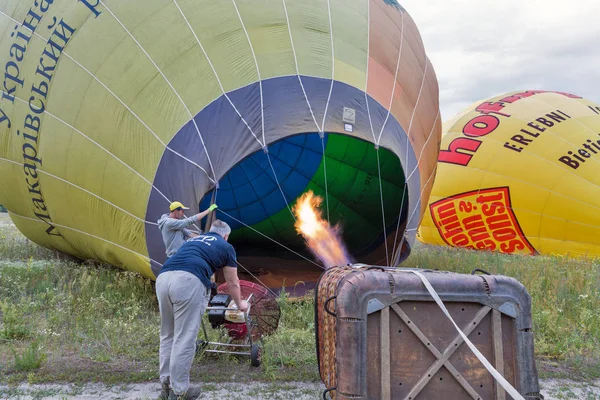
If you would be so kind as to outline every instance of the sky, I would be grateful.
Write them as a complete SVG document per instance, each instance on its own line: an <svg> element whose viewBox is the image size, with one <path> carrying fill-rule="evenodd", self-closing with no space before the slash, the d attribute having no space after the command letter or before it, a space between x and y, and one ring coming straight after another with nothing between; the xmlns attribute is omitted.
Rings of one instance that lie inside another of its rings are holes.
<svg viewBox="0 0 600 400"><path fill-rule="evenodd" d="M532 89L553 90L573 93L600 104L600 0L505 0L501 1L461 0L398 0L411 16L419 28L427 54L436 72L440 90L440 110L444 122L477 101L512 91Z"/></svg>

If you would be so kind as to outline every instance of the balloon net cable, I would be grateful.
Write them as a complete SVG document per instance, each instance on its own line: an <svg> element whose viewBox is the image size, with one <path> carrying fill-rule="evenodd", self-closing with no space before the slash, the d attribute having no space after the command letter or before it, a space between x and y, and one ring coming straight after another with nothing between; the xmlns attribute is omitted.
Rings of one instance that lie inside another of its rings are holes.
<svg viewBox="0 0 600 400"><path fill-rule="evenodd" d="M294 220L296 220L295 216L290 207L287 198L283 189L281 186L275 170L272 163L271 158L268 152L265 149L265 153L275 181L279 190L281 193L287 208Z"/></svg>
<svg viewBox="0 0 600 400"><path fill-rule="evenodd" d="M433 136L434 131L438 120L440 116L440 112L439 109L435 119L431 130L428 136L426 141L423 146L419 155L417 163L413 169L408 176L407 181L411 179L413 174L418 170L418 166L421 159L424 151L429 141ZM435 175L435 169L431 171L431 172L425 184L422 188L420 192L419 198L423 198L424 192ZM414 217L414 216L419 209L418 207L415 207L407 221L407 225ZM405 231L409 232L413 232L418 230L418 228L409 228ZM399 254L393 254L392 258L394 261ZM403 243L401 241L401 246Z"/></svg>
<svg viewBox="0 0 600 400"><path fill-rule="evenodd" d="M102 0L98 0L108 12L125 31L138 46L148 59L154 66L158 72L163 78L167 84L186 110L196 129L200 142L201 142L214 178L213 183L217 181L214 168L203 138L198 126L189 108L173 85L153 59L141 44L127 28L122 22Z"/></svg>
<svg viewBox="0 0 600 400"><path fill-rule="evenodd" d="M375 150L377 157L377 163L379 186L380 202L381 206L382 222L384 237L383 243L384 242L386 258L386 264L389 264L389 259L386 227L385 218L383 193L380 162L379 151L379 145L375 135L372 119L370 111L370 106L368 94L367 95L368 90L369 74L370 46L367 46L366 57L365 88L364 92L365 104L369 121L369 125L375 146ZM370 43L370 5L367 3L367 43ZM384 129L387 118L382 126L381 131Z"/></svg>
<svg viewBox="0 0 600 400"><path fill-rule="evenodd" d="M401 57L403 48L404 38L404 13L401 13L401 22L400 43L399 50L395 72L394 79L392 83L392 88L387 114L376 141L376 145L379 145L385 127L390 116L396 87L397 85L397 79Z"/></svg>
<svg viewBox="0 0 600 400"><path fill-rule="evenodd" d="M324 127L329 104L333 87L334 69L335 60L334 57L334 52L331 19L331 12L328 0L328 12L330 27L330 31L332 55L332 77L327 101L325 107L322 124L320 127L317 122L311 105L307 95L300 75L294 43L287 8L284 0L282 0L291 43L294 59L297 76L311 116L319 132L321 138L323 157L325 193L325 199L327 215L327 221L330 222L329 201L327 179L326 159L325 155L324 134Z"/></svg>
<svg viewBox="0 0 600 400"><path fill-rule="evenodd" d="M265 132L264 123L264 105L262 85L262 80L255 52L245 25L237 6L235 0L232 0L235 9L243 29L249 45L254 61L257 73L260 94L261 108L261 122L263 142L261 143L256 136L249 125L248 125L239 112L237 113L244 122L246 126L260 143L262 147L266 146ZM233 104L225 92L222 86L221 87L224 94L237 112L237 108ZM198 38L196 38L204 53L208 60L208 56L204 50ZM213 71L218 80L219 79L217 75L216 71L213 67Z"/></svg>
<svg viewBox="0 0 600 400"><path fill-rule="evenodd" d="M383 243L384 242L386 257L386 262L389 266L389 259L386 224L385 219L384 204L380 162L379 151L379 143L375 136L372 119L370 111L370 106L369 99L367 94L368 90L369 74L370 46L367 46L366 68L365 79L365 88L364 92L365 100L365 104L369 121L369 125L375 146L375 150L377 157L377 164L379 183L379 190L381 206L382 222L384 237ZM367 3L367 43L370 43L370 5ZM382 126L381 131L383 132L387 119L387 117ZM393 83L395 88L395 78Z"/></svg>
<svg viewBox="0 0 600 400"><path fill-rule="evenodd" d="M324 135L321 135L322 155L323 158L324 180L325 197L326 205L327 218L328 224L330 221L330 215L329 204L328 189L327 172L326 159L325 152Z"/></svg>
<svg viewBox="0 0 600 400"><path fill-rule="evenodd" d="M69 54L65 50L61 54L69 59L84 71L106 90L119 102L128 110L130 114L136 118L155 138L165 149L173 153L201 170L207 175L208 179L214 182L205 169L196 163L190 160L178 152L172 149L160 139L160 137L120 98L97 77ZM0 10L0 14L6 17L16 23L20 24L21 23ZM171 201L157 188L154 186L152 187L164 198L169 202ZM41 39L45 42L49 41L38 33L33 31L33 34ZM117 157L111 154L115 158ZM81 134L78 130L77 132ZM88 137L84 135L84 137Z"/></svg>
<svg viewBox="0 0 600 400"><path fill-rule="evenodd" d="M333 33L331 13L330 0L327 0L328 10L328 15L330 34L330 44L332 56L331 65L331 79L329 91L327 100L325 105L321 127L319 132L322 140L323 154L324 165L325 181L326 200L327 210L327 218L329 223L329 204L327 190L327 185L326 166L325 162L324 137L325 124L329 105L331 98L334 83L335 69L335 53L334 48Z"/></svg>
<svg viewBox="0 0 600 400"><path fill-rule="evenodd" d="M251 226L244 223L228 213L224 211L219 210L224 214L233 220L241 224L250 229L269 240L289 251L294 254L309 262L322 269L324 269L324 267L307 258L299 253L293 250L281 243L257 230Z"/></svg>
<svg viewBox="0 0 600 400"><path fill-rule="evenodd" d="M407 132L405 158L406 165L404 169L409 170L410 168L409 163L408 152L410 144L410 136L415 115L422 94L428 71L429 61L425 55L425 67L419 91L411 116ZM398 260L406 237L406 233L403 234L398 247L396 245L400 226L404 203L409 182L408 176L403 187L402 197L396 230L393 247L395 250L395 254L392 259L392 263L396 264L396 260ZM418 167L422 153L416 163L415 168L419 168ZM407 219L406 224L407 228L409 222Z"/></svg>
<svg viewBox="0 0 600 400"><path fill-rule="evenodd" d="M111 202L103 198L88 190L73 183L55 175L43 170L37 168L36 171L40 173L61 181L98 199L102 201L137 220L141 222L146 223L157 226L158 224L155 222L148 221L133 214ZM25 164L7 159L0 157L0 160L20 166L24 166Z"/></svg>
<svg viewBox="0 0 600 400"><path fill-rule="evenodd" d="M368 93L369 71L370 50L370 46L367 46L366 51L365 76L365 82L364 93L365 105L367 112L371 134L373 138L373 142L376 143L376 139L373 127L372 119L370 111L370 108L367 91ZM367 0L367 7L366 5L367 13L367 43L370 44L370 4L369 0Z"/></svg>
<svg viewBox="0 0 600 400"><path fill-rule="evenodd" d="M312 118L317 128L317 129L321 130L316 120L313 110L311 106L307 95L300 75L299 70L296 52L292 35L291 29L291 25L290 23L286 5L284 0L282 2L286 19L290 41L291 46L295 65L296 73L300 85ZM235 0L233 0L233 1L235 5Z"/></svg>
<svg viewBox="0 0 600 400"><path fill-rule="evenodd" d="M147 179L132 167L107 149L81 131L47 110L48 109L44 109L43 113L48 115L84 137L123 165L130 170L144 181L154 189L166 199L168 200L166 196ZM23 103L28 104L28 102L16 96L15 95L15 99ZM70 184L83 190L86 190L74 184L63 179L60 179L65 182ZM0 90L0 93L4 94L4 91Z"/></svg>
<svg viewBox="0 0 600 400"><path fill-rule="evenodd" d="M76 232L80 234L85 235L112 245L121 249L127 251L136 255L140 257L149 262L150 258L146 255L139 253L134 250L128 248L119 244L103 238L92 234L88 232L82 231L75 228L53 222L53 225L62 228ZM16 216L20 218L32 221L46 224L46 222L38 218L33 218L21 215L11 211L10 210L8 214Z"/></svg>
<svg viewBox="0 0 600 400"><path fill-rule="evenodd" d="M255 275L249 270L243 266L240 262L236 260L236 263L250 275L255 279L257 280L257 282L270 292L273 296L278 297L278 295L265 284Z"/></svg>
<svg viewBox="0 0 600 400"><path fill-rule="evenodd" d="M377 163L379 183L379 188L381 204L381 209L383 225L384 239L386 258L386 265L390 266L390 261L389 257L387 239L387 235L385 219L384 201L383 194L380 163L379 147L375 149L377 157Z"/></svg>

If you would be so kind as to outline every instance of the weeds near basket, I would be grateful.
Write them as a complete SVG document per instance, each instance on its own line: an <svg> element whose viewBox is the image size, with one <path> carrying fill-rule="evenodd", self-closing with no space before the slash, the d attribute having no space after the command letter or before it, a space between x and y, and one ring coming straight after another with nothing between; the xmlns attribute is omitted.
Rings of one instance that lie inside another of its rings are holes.
<svg viewBox="0 0 600 400"><path fill-rule="evenodd" d="M38 340L34 340L21 352L19 352L13 348L12 352L14 357L14 371L31 371L39 368L46 359L46 354L43 348L40 344Z"/></svg>
<svg viewBox="0 0 600 400"><path fill-rule="evenodd" d="M152 282L134 273L91 262L75 263L56 259L53 253L40 248L26 239L12 226L0 226L0 238L10 238L10 243L0 239L0 383L15 382L32 379L39 383L55 381L85 382L97 380L112 383L157 380L160 318ZM534 257L512 256L435 247L417 246L403 266L437 269L468 273L474 268L513 277L523 283L532 297L536 353L538 360L553 359L555 364L582 377L600 377L600 260L575 260L562 257ZM278 299L281 310L280 324L274 334L265 338L261 368L255 369L249 367L248 359L229 356L198 356L194 363L197 368L198 377L204 381L224 381L236 373L236 379L263 380L318 380L314 327L314 306L312 297L291 300L284 291Z"/></svg>
<svg viewBox="0 0 600 400"><path fill-rule="evenodd" d="M31 331L26 322L21 316L17 306L6 301L0 301L0 312L3 321L2 328L0 331L0 338L8 340L22 340L30 338L33 336Z"/></svg>
<svg viewBox="0 0 600 400"><path fill-rule="evenodd" d="M600 376L600 259L574 259L558 256L551 257L506 255L488 252L480 252L461 249L419 245L402 266L445 270L469 274L473 268L480 268L490 273L513 277L524 285L532 298L532 313L536 355L541 358L551 358L559 361L585 376Z"/></svg>

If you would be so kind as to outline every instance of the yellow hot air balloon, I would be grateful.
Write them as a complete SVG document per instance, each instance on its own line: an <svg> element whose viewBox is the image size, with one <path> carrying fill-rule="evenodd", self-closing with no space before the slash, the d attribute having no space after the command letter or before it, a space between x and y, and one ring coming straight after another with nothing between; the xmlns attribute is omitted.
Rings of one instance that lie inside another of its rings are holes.
<svg viewBox="0 0 600 400"><path fill-rule="evenodd" d="M592 102L570 93L535 90L526 90L502 95L476 103L444 125L437 172L427 212L419 229L418 238L425 243L520 254L554 254L600 257L600 107Z"/></svg>
<svg viewBox="0 0 600 400"><path fill-rule="evenodd" d="M234 1L196 0L3 0L0 4L0 66L3 82L0 112L0 203L5 205L17 227L34 242L85 259L97 259L153 277L167 256L156 222L174 199L191 208L188 216L212 202L218 203L217 217L228 222L233 229L230 239L237 249L240 262L248 268L270 267L284 277L309 280L322 272L294 228L293 203L308 189L324 198L325 214L333 224L342 222L344 239L355 259L393 264L409 253L432 184L441 133L437 81L414 22L396 0Z"/></svg>

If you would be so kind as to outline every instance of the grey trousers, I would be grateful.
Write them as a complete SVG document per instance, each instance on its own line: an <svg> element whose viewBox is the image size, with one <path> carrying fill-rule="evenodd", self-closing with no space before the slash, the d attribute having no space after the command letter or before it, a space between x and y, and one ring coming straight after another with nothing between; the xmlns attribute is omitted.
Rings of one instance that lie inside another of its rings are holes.
<svg viewBox="0 0 600 400"><path fill-rule="evenodd" d="M189 386L189 375L196 349L196 344L201 318L205 311L209 298L210 292L198 278L189 272L181 271L170 271L159 274L156 283L156 290L161 318L160 337L159 368L160 380L164 383L170 376L170 385L173 391L178 395L185 393Z"/></svg>

